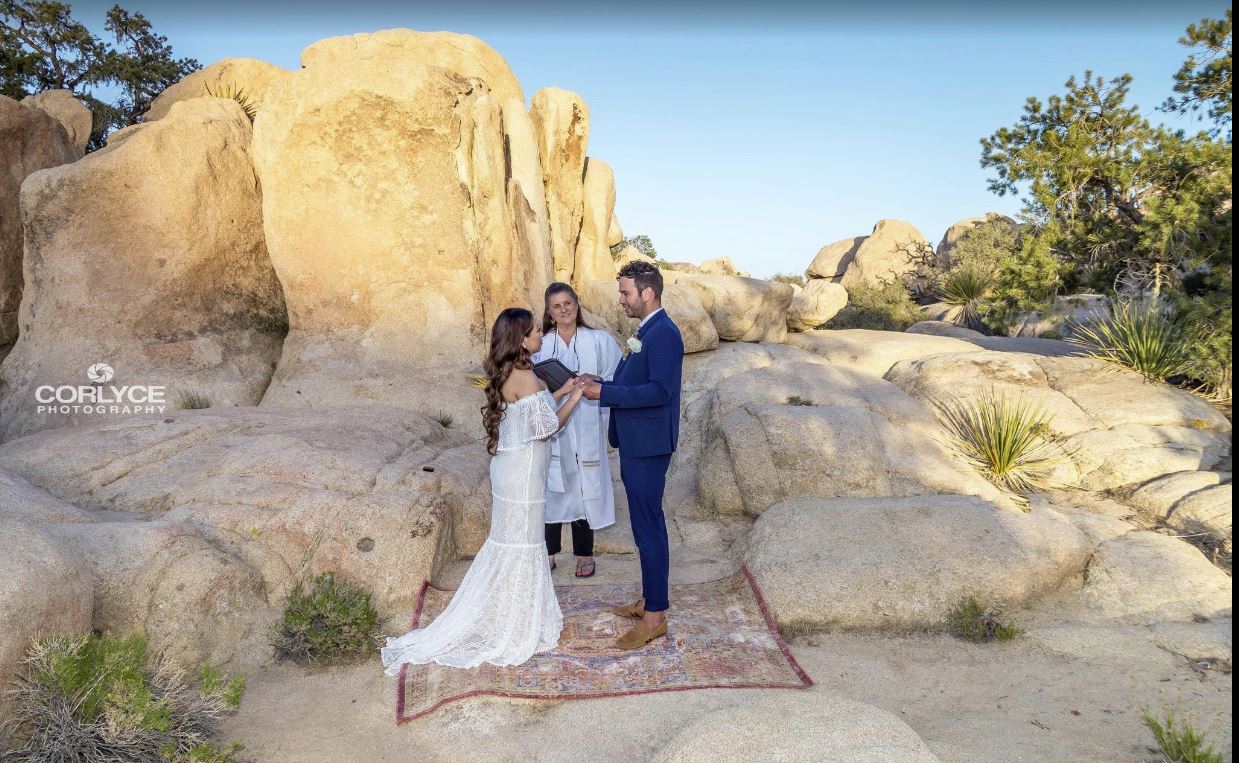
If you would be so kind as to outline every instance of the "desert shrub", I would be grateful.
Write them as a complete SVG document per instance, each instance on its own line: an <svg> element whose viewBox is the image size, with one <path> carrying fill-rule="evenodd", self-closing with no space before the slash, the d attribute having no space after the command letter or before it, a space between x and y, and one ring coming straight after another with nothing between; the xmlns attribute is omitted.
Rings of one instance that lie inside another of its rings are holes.
<svg viewBox="0 0 1239 763"><path fill-rule="evenodd" d="M1091 324L1074 324L1070 326L1072 334L1067 340L1082 346L1090 356L1135 370L1150 379L1163 380L1186 373L1192 365L1191 345L1188 332L1183 326L1181 319L1159 301L1139 299L1113 301L1108 307L1105 314Z"/></svg>
<svg viewBox="0 0 1239 763"><path fill-rule="evenodd" d="M781 273L771 276L769 280L773 282L795 285L803 287L806 283L805 276L800 274Z"/></svg>
<svg viewBox="0 0 1239 763"><path fill-rule="evenodd" d="M1197 282L1189 282L1190 291L1172 295L1176 303L1176 311L1184 326L1188 327L1189 354L1191 359L1187 373L1203 387L1202 391L1219 402L1228 403L1232 395L1232 290L1230 269L1219 268L1200 277Z"/></svg>
<svg viewBox="0 0 1239 763"><path fill-rule="evenodd" d="M346 581L337 580L332 573L323 573L313 580L307 592L300 583L292 592L272 641L277 657L303 664L327 664L372 656L378 637L378 616L368 592Z"/></svg>
<svg viewBox="0 0 1239 763"><path fill-rule="evenodd" d="M949 434L952 447L967 462L990 481L1008 493L1022 506L1027 508L1027 495L1050 488L1049 473L1071 455L1054 439L1050 425L1052 418L1039 404L1022 397L1014 398L989 390L974 399L935 402L933 406L936 417Z"/></svg>
<svg viewBox="0 0 1239 763"><path fill-rule="evenodd" d="M116 761L198 763L230 763L242 746L238 744L220 746L215 740L222 717L236 710L244 689L244 678L227 679L211 666L200 668L198 685L194 688L183 670L162 656L149 656L144 636L134 636L123 639L107 635L37 639L28 646L15 688L7 693L15 708L2 733L9 748L0 758L27 763L58 761L103 762Z"/></svg>
<svg viewBox="0 0 1239 763"><path fill-rule="evenodd" d="M658 254L648 235L637 235L630 237L626 237L614 245L610 247L610 251L613 258L618 258L621 252L626 248L631 246L644 255L652 259L658 260Z"/></svg>
<svg viewBox="0 0 1239 763"><path fill-rule="evenodd" d="M848 304L826 324L829 329L868 329L892 331L902 331L925 318L924 312L912 299L907 289L898 282L886 282L879 286L859 285L848 287Z"/></svg>
<svg viewBox="0 0 1239 763"><path fill-rule="evenodd" d="M813 401L798 395L792 395L786 398L785 404L795 406L810 406L814 405Z"/></svg>
<svg viewBox="0 0 1239 763"><path fill-rule="evenodd" d="M940 288L941 301L952 308L949 318L956 324L978 330L984 327L982 316L987 307L987 302L993 286L993 279L989 272L969 266L963 266L951 270L943 277Z"/></svg>
<svg viewBox="0 0 1239 763"><path fill-rule="evenodd" d="M948 630L958 638L978 643L1009 640L1023 632L1011 623L1003 622L998 610L980 605L974 597L970 597L957 603L947 617Z"/></svg>
<svg viewBox="0 0 1239 763"><path fill-rule="evenodd" d="M437 423L444 428L451 428L454 422L454 417L449 413L443 412L439 412L431 418Z"/></svg>
<svg viewBox="0 0 1239 763"><path fill-rule="evenodd" d="M1202 735L1189 723L1176 718L1172 712L1168 712L1160 719L1146 710L1142 712L1145 725L1149 728L1167 760L1177 763L1221 763L1224 759L1212 746L1206 744Z"/></svg>
<svg viewBox="0 0 1239 763"><path fill-rule="evenodd" d="M212 407L212 402L208 395L195 392L181 391L178 404L180 409L205 409Z"/></svg>

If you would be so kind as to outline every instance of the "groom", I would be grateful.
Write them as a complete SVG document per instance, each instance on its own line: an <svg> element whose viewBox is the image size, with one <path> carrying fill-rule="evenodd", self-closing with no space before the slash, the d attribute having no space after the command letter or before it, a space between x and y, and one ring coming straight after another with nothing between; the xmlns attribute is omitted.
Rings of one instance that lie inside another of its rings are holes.
<svg viewBox="0 0 1239 763"><path fill-rule="evenodd" d="M639 648L667 633L669 546L662 501L668 467L678 441L681 377L684 349L679 329L662 308L663 278L657 267L650 262L634 261L624 266L618 274L619 303L628 316L640 320L635 336L627 340L624 357L610 382L596 379L586 386L584 396L610 408L609 442L620 451L621 478L626 491L633 534L640 557L643 595L635 604L613 608L612 613L639 619L634 628L618 639L617 646L627 650Z"/></svg>

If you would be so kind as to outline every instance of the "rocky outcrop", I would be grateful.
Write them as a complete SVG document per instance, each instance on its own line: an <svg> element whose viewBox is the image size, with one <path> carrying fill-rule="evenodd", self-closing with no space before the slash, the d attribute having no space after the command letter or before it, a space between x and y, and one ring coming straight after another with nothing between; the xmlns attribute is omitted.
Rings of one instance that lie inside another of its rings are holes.
<svg viewBox="0 0 1239 763"><path fill-rule="evenodd" d="M256 112L261 111L265 94L272 83L292 73L288 70L263 61L247 58L226 58L190 74L167 88L154 99L149 110L143 116L143 122L149 122L166 117L174 104L194 98L213 96L234 99L249 106Z"/></svg>
<svg viewBox="0 0 1239 763"><path fill-rule="evenodd" d="M0 361L8 353L18 336L18 314L23 292L23 239L20 192L23 181L36 171L75 161L82 156L82 150L61 120L41 108L33 108L28 98L26 105L0 95L0 169L0 244Z"/></svg>
<svg viewBox="0 0 1239 763"><path fill-rule="evenodd" d="M787 360L777 365L736 373L715 388L704 408L694 412L704 420L703 450L698 481L703 507L707 513L760 516L776 503L795 496L847 497L852 496L890 497L935 494L971 494L1009 506L999 491L954 457L938 440L939 428L927 408L897 388L856 370Z"/></svg>
<svg viewBox="0 0 1239 763"><path fill-rule="evenodd" d="M938 759L910 726L891 713L863 703L814 690L808 697L776 693L766 693L747 702L692 718L653 759L658 763L718 763L724 761L773 760L792 761L848 761L852 763L884 763L888 761L911 763L931 763Z"/></svg>
<svg viewBox="0 0 1239 763"><path fill-rule="evenodd" d="M940 336L862 329L807 330L787 336L787 343L820 356L833 364L856 369L877 376L882 376L896 364L905 360L930 357L940 354L966 352L981 349L969 340Z"/></svg>
<svg viewBox="0 0 1239 763"><path fill-rule="evenodd" d="M577 94L558 88L544 88L533 95L530 111L540 156L549 216L553 270L555 280L580 284L580 280L574 280L577 238L581 230L584 212L584 180L589 132L589 112L585 103Z"/></svg>
<svg viewBox="0 0 1239 763"><path fill-rule="evenodd" d="M583 188L583 205L582 220L574 255L573 282L579 284L602 280L611 280L615 279L616 269L606 239L615 204L616 192L613 172L610 166L598 159L588 158L586 167Z"/></svg>
<svg viewBox="0 0 1239 763"><path fill-rule="evenodd" d="M164 119L127 128L112 135L107 147L75 163L35 173L22 185L27 285L20 312L21 336L0 369L0 437L9 440L24 433L142 411L149 397L120 389L161 387L165 410L184 405L255 405L261 398L279 353L286 322L283 298L264 243L260 190L251 160L251 125L238 104L214 97L177 103ZM85 397L63 398L56 392L57 406L39 387L88 386L92 380L107 385L98 397L122 405L87 411ZM114 376L87 378L88 366L105 363Z"/></svg>
<svg viewBox="0 0 1239 763"><path fill-rule="evenodd" d="M1165 384L1145 381L1139 374L1087 357L1053 357L983 350L979 352L943 354L896 363L884 377L924 402L974 398L991 390L1038 403L1052 418L1048 425L1073 458L1061 464L1053 478L1058 482L1096 490L1132 488L1168 473L1209 469L1229 454L1231 426L1227 419L1206 401Z"/></svg>
<svg viewBox="0 0 1239 763"><path fill-rule="evenodd" d="M825 246L819 251L805 273L806 279L825 279L835 282L840 281L855 258L856 252L867 237L861 236L841 240Z"/></svg>
<svg viewBox="0 0 1239 763"><path fill-rule="evenodd" d="M77 148L77 159L84 155L92 130L92 115L88 107L76 98L71 91L62 89L45 91L22 99L21 104L41 109L59 121L65 129L70 140Z"/></svg>
<svg viewBox="0 0 1239 763"><path fill-rule="evenodd" d="M846 306L848 298L846 289L840 284L821 279L811 279L803 288L796 291L787 315L787 326L790 331L803 331L815 329L825 324L842 310Z"/></svg>
<svg viewBox="0 0 1239 763"><path fill-rule="evenodd" d="M521 182L536 182L527 148L537 132L489 89L489 81L507 78L493 72L492 51L473 63L452 63L467 72L488 72L486 83L422 61L421 37L399 36L400 45L385 49L380 38L315 44L305 54L306 67L272 84L255 125L254 150L264 196L264 226L272 262L285 288L290 328L281 359L262 405L327 406L372 401L412 407L431 415L443 411L477 432L481 395L467 384L484 352L493 316L508 305L540 305L550 269L549 252L539 249L540 212ZM525 147L507 167L505 140L510 147ZM504 131L505 109L515 128Z"/></svg>
<svg viewBox="0 0 1239 763"><path fill-rule="evenodd" d="M880 220L869 235L859 245L839 281L846 287L857 285L876 286L896 279L916 268L911 257L919 251L925 251L929 246L923 235L911 224L897 220Z"/></svg>
<svg viewBox="0 0 1239 763"><path fill-rule="evenodd" d="M93 627L148 633L153 644L194 660L260 662L268 656L267 632L293 585L328 570L368 588L383 617L408 612L421 586L453 552L453 523L458 517L469 533L477 529L466 521L481 502L489 509L485 452L474 440L412 412L387 406L371 405L320 410L242 407L186 411L35 433L0 448L0 472L21 475L22 492L0 481L0 522L16 511L72 549L64 556L47 555L48 573L63 577L61 557L87 566L93 578ZM48 600L63 605L62 583L45 581Z"/></svg>
<svg viewBox="0 0 1239 763"><path fill-rule="evenodd" d="M731 341L758 342L782 342L787 335L787 317L794 291L791 285L735 276L702 274L669 271L662 273L666 283L682 285L696 290L705 310L710 316L720 339Z"/></svg>
<svg viewBox="0 0 1239 763"><path fill-rule="evenodd" d="M1079 579L1093 548L1084 535L1058 513L1044 508L1025 513L1001 510L977 498L947 495L898 498L791 498L766 510L732 552L749 566L781 628L863 628L904 629L942 626L949 611L962 599L974 597L988 606L1007 608L1031 603Z"/></svg>

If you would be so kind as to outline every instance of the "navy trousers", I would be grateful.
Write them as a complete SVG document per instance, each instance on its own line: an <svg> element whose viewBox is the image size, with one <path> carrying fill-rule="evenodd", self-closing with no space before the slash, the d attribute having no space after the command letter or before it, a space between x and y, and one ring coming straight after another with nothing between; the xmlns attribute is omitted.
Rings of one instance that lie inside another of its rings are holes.
<svg viewBox="0 0 1239 763"><path fill-rule="evenodd" d="M634 539L639 553L646 612L660 612L668 609L669 544L662 502L667 473L671 459L671 454L646 457L625 457L621 450L620 459L621 480L625 488Z"/></svg>

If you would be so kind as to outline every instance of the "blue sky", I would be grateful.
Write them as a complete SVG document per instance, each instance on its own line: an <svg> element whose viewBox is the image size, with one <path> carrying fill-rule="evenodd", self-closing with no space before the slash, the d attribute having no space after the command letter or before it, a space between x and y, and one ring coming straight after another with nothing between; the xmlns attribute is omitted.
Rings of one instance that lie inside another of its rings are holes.
<svg viewBox="0 0 1239 763"><path fill-rule="evenodd" d="M1158 121L1194 129L1198 123L1153 112L1170 93L1173 76L1188 52L1176 41L1190 22L1223 15L1226 4L1188 0L1172 3L1044 0L1017 6L963 2L913 4L888 0L843 5L772 2L744 6L702 2L578 4L471 2L468 6L370 1L326 3L121 1L126 9L144 13L180 54L207 64L228 56L248 56L296 69L301 48L324 37L398 27L473 33L494 47L512 67L529 97L541 87L556 85L581 94L591 111L590 153L615 167L618 213L626 234L648 234L664 259L696 261L726 254L756 276L803 271L821 246L842 238L866 234L881 217L911 221L935 244L952 221L991 210L1014 214L1020 203L986 191L987 172L979 168L980 138L1018 121L1025 98L1059 93L1067 77L1090 69L1107 77L1133 74L1132 100ZM112 2L71 2L76 17L102 34L102 16Z"/></svg>

